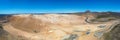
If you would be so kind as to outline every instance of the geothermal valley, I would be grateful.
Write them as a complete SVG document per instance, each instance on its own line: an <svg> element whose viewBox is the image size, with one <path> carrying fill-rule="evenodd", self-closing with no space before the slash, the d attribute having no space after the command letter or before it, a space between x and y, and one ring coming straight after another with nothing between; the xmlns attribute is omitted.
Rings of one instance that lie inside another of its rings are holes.
<svg viewBox="0 0 120 40"><path fill-rule="evenodd" d="M0 40L119 40L120 38L120 13L112 12L90 12L86 13L87 12L83 13L73 13L69 14L71 13L54 14L16 14L10 15L12 14L8 15L4 14L5 15L1 14L0 17Z"/></svg>

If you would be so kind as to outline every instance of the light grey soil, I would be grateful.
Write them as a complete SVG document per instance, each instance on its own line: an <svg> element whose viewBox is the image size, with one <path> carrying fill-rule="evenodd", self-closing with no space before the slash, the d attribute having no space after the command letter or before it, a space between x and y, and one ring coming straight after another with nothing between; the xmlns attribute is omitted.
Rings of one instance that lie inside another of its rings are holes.
<svg viewBox="0 0 120 40"><path fill-rule="evenodd" d="M116 26L115 25L115 29L114 27L110 32L104 34L104 40L120 40L120 24Z"/></svg>

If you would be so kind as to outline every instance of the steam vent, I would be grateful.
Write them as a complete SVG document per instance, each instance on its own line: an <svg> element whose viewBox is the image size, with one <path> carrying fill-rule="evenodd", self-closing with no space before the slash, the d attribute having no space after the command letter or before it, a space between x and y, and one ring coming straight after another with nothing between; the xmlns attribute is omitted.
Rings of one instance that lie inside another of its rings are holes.
<svg viewBox="0 0 120 40"><path fill-rule="evenodd" d="M0 40L120 40L120 15L106 12L107 13L96 13L88 12L86 13L81 13L65 14L19 14L9 15L5 15L0 17Z"/></svg>

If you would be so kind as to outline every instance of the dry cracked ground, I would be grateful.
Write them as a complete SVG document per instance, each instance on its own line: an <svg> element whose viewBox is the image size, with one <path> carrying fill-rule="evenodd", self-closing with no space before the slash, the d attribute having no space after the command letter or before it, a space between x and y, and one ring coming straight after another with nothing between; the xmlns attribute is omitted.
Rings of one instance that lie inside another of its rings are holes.
<svg viewBox="0 0 120 40"><path fill-rule="evenodd" d="M2 19L4 18L2 17L1 16L1 20L0 23L1 21L0 34L0 40L120 40L120 20L118 16L117 17L112 15L111 17L110 15L112 14L105 13L107 14L89 14L85 13L87 14L76 14L78 15L74 14L43 14L39 15L33 14L19 14L6 17L4 17L6 19Z"/></svg>

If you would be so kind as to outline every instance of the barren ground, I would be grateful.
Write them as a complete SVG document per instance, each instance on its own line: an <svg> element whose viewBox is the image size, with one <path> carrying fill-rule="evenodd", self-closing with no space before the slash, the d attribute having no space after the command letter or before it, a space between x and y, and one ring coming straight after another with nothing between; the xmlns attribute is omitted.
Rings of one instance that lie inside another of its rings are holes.
<svg viewBox="0 0 120 40"><path fill-rule="evenodd" d="M111 31L112 28L115 28L113 27L120 23L118 19L117 20L113 20L105 22L96 22L98 21L91 23L92 22L89 20L95 19L94 15L88 15L90 16L82 15L81 16L70 14L72 15L64 14L51 14L37 15L33 15L25 14L27 15L22 14L20 15L13 15L13 16L9 18L9 22L8 22L3 25L3 29L10 34L11 37L11 34L13 38L10 39L13 40L89 40L87 39L92 40L104 40L103 38L103 34L108 32ZM3 39L5 40L4 37ZM108 17L107 19L109 19ZM88 23L89 21L90 23ZM8 40L10 40L9 38Z"/></svg>

